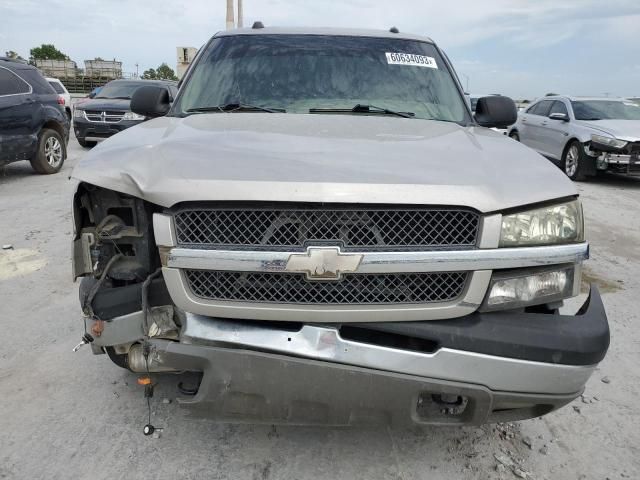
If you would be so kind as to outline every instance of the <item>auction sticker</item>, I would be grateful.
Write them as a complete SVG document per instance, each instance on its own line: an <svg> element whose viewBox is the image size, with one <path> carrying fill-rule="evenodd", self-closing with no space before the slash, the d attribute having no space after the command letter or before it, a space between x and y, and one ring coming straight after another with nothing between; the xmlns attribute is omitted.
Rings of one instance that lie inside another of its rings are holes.
<svg viewBox="0 0 640 480"><path fill-rule="evenodd" d="M438 69L436 61L433 57L413 54L395 53L387 52L385 53L388 64L399 65L413 66L433 68Z"/></svg>

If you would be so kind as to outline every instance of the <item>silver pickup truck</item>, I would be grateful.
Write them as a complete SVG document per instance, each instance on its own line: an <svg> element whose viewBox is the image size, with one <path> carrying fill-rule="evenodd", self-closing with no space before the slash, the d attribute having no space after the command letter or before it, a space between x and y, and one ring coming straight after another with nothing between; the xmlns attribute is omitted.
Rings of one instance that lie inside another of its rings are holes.
<svg viewBox="0 0 640 480"><path fill-rule="evenodd" d="M254 28L217 33L199 52L171 103L166 90L152 85L136 90L130 108L139 114L156 118L115 135L87 154L72 173L78 183L73 202L75 278L82 277L79 296L85 323L83 343L131 371L154 375L164 372L193 372L194 382L179 400L183 406L222 420L300 424L476 424L541 416L577 398L609 346L609 328L602 302L595 287L574 316L558 313L564 299L580 294L582 264L589 254L578 193L570 180L535 151L489 129L513 124L517 112L510 98L495 96L480 99L473 116L448 57L428 38L389 31L262 28L259 23Z"/></svg>

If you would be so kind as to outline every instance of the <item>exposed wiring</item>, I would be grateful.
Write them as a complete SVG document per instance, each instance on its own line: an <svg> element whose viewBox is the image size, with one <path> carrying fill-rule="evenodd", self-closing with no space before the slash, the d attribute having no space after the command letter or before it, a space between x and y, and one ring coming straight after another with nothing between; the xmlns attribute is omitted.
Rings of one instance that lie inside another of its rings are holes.
<svg viewBox="0 0 640 480"><path fill-rule="evenodd" d="M149 336L148 313L148 288L152 281L162 273L162 269L160 266L158 269L149 275L142 285L142 292L141 304L143 316L143 325L145 336L148 340Z"/></svg>
<svg viewBox="0 0 640 480"><path fill-rule="evenodd" d="M91 305L93 299L100 288L102 284L106 278L109 271L115 262L124 256L121 254L116 254L109 260L100 276L95 284L91 288L84 299L82 305L82 309L85 314L89 315L93 318L96 318Z"/></svg>

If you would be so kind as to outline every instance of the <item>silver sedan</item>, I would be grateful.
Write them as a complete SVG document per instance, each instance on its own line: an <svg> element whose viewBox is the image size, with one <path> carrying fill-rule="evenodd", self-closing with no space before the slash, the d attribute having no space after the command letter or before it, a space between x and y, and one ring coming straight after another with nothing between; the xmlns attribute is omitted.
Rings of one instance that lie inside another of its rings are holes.
<svg viewBox="0 0 640 480"><path fill-rule="evenodd" d="M509 129L509 136L527 145L558 164L571 180L580 180L603 171L640 175L640 106L625 99L572 97L564 96L549 96L540 99L519 114L517 122Z"/></svg>

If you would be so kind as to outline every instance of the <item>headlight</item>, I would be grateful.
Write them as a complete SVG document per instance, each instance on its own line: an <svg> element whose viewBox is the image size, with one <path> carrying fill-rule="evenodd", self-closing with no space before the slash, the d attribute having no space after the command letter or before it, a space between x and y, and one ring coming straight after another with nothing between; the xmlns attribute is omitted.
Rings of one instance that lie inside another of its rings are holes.
<svg viewBox="0 0 640 480"><path fill-rule="evenodd" d="M146 117L133 112L126 112L123 117L123 120L131 120L140 121L145 120Z"/></svg>
<svg viewBox="0 0 640 480"><path fill-rule="evenodd" d="M536 246L579 242L584 241L584 227L581 203L577 200L566 203L549 206L503 216L500 242L499 247Z"/></svg>
<svg viewBox="0 0 640 480"><path fill-rule="evenodd" d="M489 292L481 309L483 311L511 309L546 303L554 303L578 294L580 275L575 276L576 266L566 266L559 268L534 271L504 272L493 273Z"/></svg>
<svg viewBox="0 0 640 480"><path fill-rule="evenodd" d="M85 111L81 109L76 108L74 111L73 116L76 118L84 118L85 116Z"/></svg>
<svg viewBox="0 0 640 480"><path fill-rule="evenodd" d="M617 149L621 149L625 147L628 142L611 137L607 137L593 134L591 137L591 141L596 143Z"/></svg>

